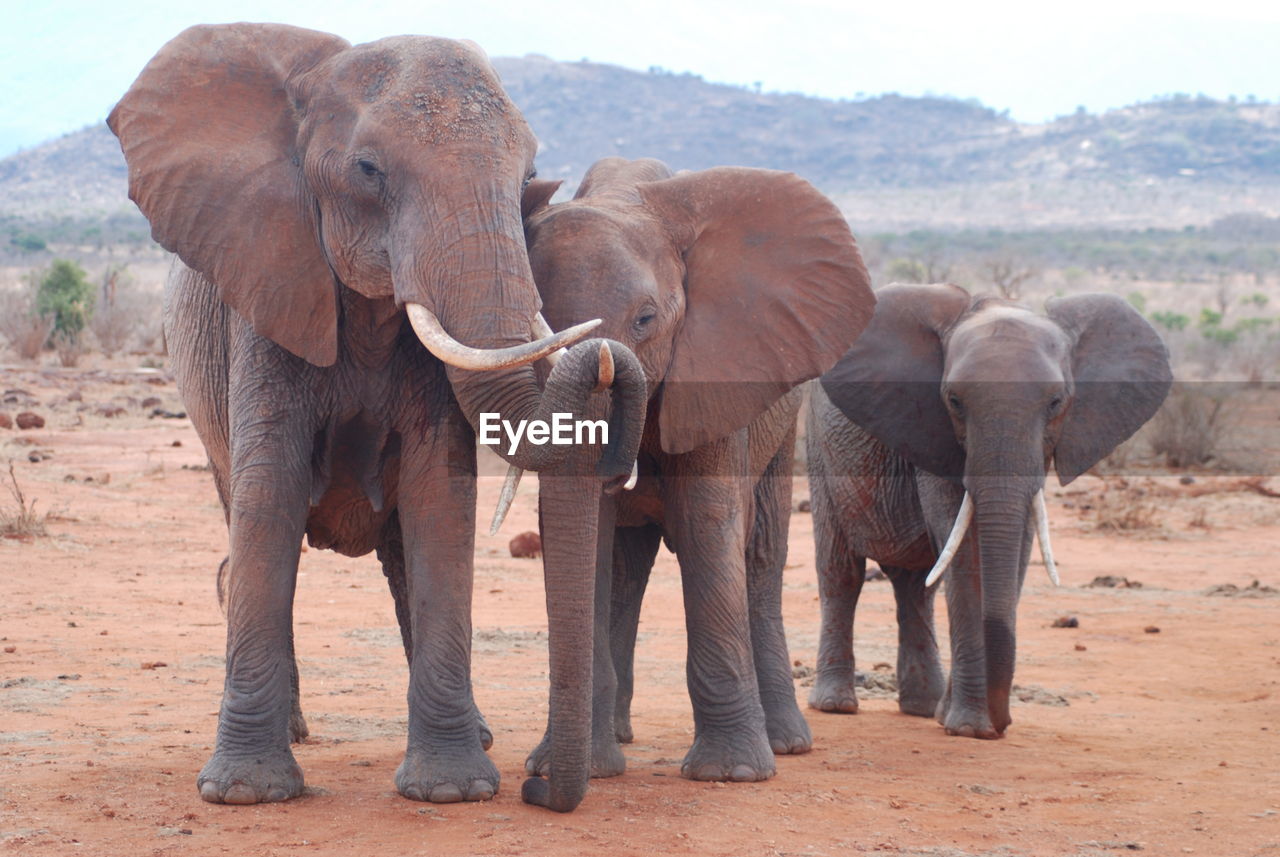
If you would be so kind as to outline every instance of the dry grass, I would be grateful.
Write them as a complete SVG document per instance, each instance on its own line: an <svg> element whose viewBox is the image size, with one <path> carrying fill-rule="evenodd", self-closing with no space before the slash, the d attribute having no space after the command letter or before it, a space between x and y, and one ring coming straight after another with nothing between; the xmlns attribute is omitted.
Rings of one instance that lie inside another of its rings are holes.
<svg viewBox="0 0 1280 857"><path fill-rule="evenodd" d="M45 524L48 516L36 512L34 497L29 503L16 478L12 461L10 460L8 470L8 490L17 509L10 509L8 505L0 506L0 538L28 539L47 535Z"/></svg>
<svg viewBox="0 0 1280 857"><path fill-rule="evenodd" d="M54 326L54 317L37 315L34 310L34 300L30 289L18 290L0 290L0 337L5 338L23 360L35 360L48 340Z"/></svg>
<svg viewBox="0 0 1280 857"><path fill-rule="evenodd" d="M1111 532L1128 533L1152 530L1159 527L1160 503L1143 488L1131 484L1125 479L1103 477L1105 489L1093 502L1094 519L1097 528Z"/></svg>

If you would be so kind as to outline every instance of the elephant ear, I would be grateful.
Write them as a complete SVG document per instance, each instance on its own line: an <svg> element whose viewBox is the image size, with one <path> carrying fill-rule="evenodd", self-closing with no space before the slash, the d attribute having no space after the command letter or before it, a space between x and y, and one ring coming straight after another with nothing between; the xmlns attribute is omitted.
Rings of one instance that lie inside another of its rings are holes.
<svg viewBox="0 0 1280 857"><path fill-rule="evenodd" d="M532 216L549 206L551 199L563 183L563 180L542 180L534 179L527 184L522 193L521 206L522 220L527 221Z"/></svg>
<svg viewBox="0 0 1280 857"><path fill-rule="evenodd" d="M826 394L845 416L910 463L926 471L952 479L962 478L965 456L939 391L944 369L944 335L970 307L970 294L958 286L947 284L910 285L894 284L877 290L875 314L863 335L821 379Z"/></svg>
<svg viewBox="0 0 1280 857"><path fill-rule="evenodd" d="M153 239L217 285L221 299L248 320L256 332L316 365L332 365L337 351L336 282L318 243L316 220L304 186L297 140L299 118L291 93L291 81L349 45L345 40L323 33L275 24L233 24L190 27L164 46L145 68L106 121L119 140L128 166L130 196L151 223Z"/></svg>
<svg viewBox="0 0 1280 857"><path fill-rule="evenodd" d="M662 448L670 454L684 453L743 428L795 386L828 370L865 327L875 304L867 272L846 221L833 204L807 182L794 174L750 168L716 168L637 185L644 206L664 223L684 257L686 314L674 338L671 359L664 379L659 422Z"/></svg>
<svg viewBox="0 0 1280 857"><path fill-rule="evenodd" d="M1046 305L1047 315L1073 337L1072 367L1074 395L1064 419L1055 452L1055 463L1060 482L1065 485L1082 474L1135 432L1156 413L1170 389L1172 378L1168 350L1153 327L1126 301L1116 295L1088 294L1049 300Z"/></svg>

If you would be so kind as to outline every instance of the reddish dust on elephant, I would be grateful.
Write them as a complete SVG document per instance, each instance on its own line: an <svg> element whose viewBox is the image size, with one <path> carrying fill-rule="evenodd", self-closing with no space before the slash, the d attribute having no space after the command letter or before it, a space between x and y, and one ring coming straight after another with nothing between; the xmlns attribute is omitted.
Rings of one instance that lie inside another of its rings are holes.
<svg viewBox="0 0 1280 857"><path fill-rule="evenodd" d="M495 736L488 754L503 779L489 801L437 806L408 801L396 793L394 773L404 753L406 668L392 600L377 561L311 549L302 554L295 614L302 703L311 734L295 751L307 774L307 792L285 803L240 807L204 803L194 782L213 745L222 686L225 625L215 597L215 572L227 549L225 524L202 448L188 420L155 418L139 403L153 396L172 414L183 410L174 386L162 377L92 370L76 372L10 371L0 374L0 389L24 391L44 429L0 429L0 450L49 535L0 538L0 844L13 853L346 855L383 853L775 855L779 853L949 855L1265 854L1280 845L1280 577L1273 559L1280 532L1278 480L1196 474L1196 479L1084 477L1066 488L1046 486L1062 587L1054 589L1033 564L1018 615L1019 643L1011 726L1001 741L948 737L935 720L901 715L892 689L896 634L891 586L868 580L858 608L859 714L825 714L805 708L817 652L819 617L810 515L792 514L782 603L799 700L814 735L811 753L777 758L778 775L762 783L701 783L682 778L678 768L694 732L685 676L682 595L673 556L660 550L640 619L627 773L592 784L572 816L556 815L520 802L525 758L545 728L547 699L546 611L540 563L509 557L508 540L536 527L537 481L527 475L500 534L477 533L473 633L475 696ZM478 518L487 523L506 466L483 458ZM1279 411L1274 401L1248 413L1257 428L1273 427ZM110 418L97 412L109 404L124 410ZM4 490L0 513L16 508ZM809 498L801 477L794 501ZM1053 627L1066 615L1077 627Z"/></svg>

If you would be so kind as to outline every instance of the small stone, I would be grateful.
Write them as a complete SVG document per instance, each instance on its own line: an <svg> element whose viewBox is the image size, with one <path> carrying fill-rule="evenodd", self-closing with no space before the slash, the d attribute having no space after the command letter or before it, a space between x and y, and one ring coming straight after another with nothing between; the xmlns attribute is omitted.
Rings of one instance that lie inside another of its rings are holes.
<svg viewBox="0 0 1280 857"><path fill-rule="evenodd" d="M1058 628L1075 628L1079 626L1078 618L1074 616L1061 616L1053 621L1051 627Z"/></svg>
<svg viewBox="0 0 1280 857"><path fill-rule="evenodd" d="M0 412L0 428L7 429L13 428L13 418L8 413Z"/></svg>
<svg viewBox="0 0 1280 857"><path fill-rule="evenodd" d="M156 408L162 404L162 399L152 396L143 399L140 404L140 408L147 409Z"/></svg>
<svg viewBox="0 0 1280 857"><path fill-rule="evenodd" d="M33 412L26 411L18 414L16 418L16 424L18 428L23 430L44 428L45 422L43 417Z"/></svg>
<svg viewBox="0 0 1280 857"><path fill-rule="evenodd" d="M1085 645L1077 643L1073 648L1077 651L1085 651L1088 649Z"/></svg>
<svg viewBox="0 0 1280 857"><path fill-rule="evenodd" d="M1144 632L1148 634L1152 634L1159 633L1161 629L1158 626L1150 625L1144 628Z"/></svg>
<svg viewBox="0 0 1280 857"><path fill-rule="evenodd" d="M803 499L798 502L797 507L797 511L801 513L811 513L811 501L807 499Z"/></svg>
<svg viewBox="0 0 1280 857"><path fill-rule="evenodd" d="M95 409L95 414L101 417L108 418L114 418L122 415L126 413L125 408L115 405L102 405Z"/></svg>
<svg viewBox="0 0 1280 857"><path fill-rule="evenodd" d="M3 650L6 653L16 653L16 646L9 645L11 646L5 646Z"/></svg>
<svg viewBox="0 0 1280 857"><path fill-rule="evenodd" d="M509 543L510 555L515 558L523 558L536 559L542 555L542 545L539 533L527 531L512 538Z"/></svg>
<svg viewBox="0 0 1280 857"><path fill-rule="evenodd" d="M1183 475L1179 480L1180 484L1185 485L1189 485L1194 484L1196 480L1193 476L1189 475Z"/></svg>

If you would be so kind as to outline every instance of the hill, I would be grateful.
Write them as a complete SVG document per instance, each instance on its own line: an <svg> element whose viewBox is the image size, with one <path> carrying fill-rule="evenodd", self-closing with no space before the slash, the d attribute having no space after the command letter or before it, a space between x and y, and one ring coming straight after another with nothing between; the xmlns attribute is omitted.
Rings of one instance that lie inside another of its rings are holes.
<svg viewBox="0 0 1280 857"><path fill-rule="evenodd" d="M726 164L770 167L798 172L837 199L856 226L866 229L1101 226L1125 228L1200 226L1235 210L1280 215L1280 105L1177 96L1096 115L1082 112L1040 125L1023 125L974 101L885 95L857 101L834 101L793 94L763 93L654 69L647 73L587 62L562 63L536 56L494 60L506 86L540 138L539 171L544 178L565 178L570 191L592 161L607 155L658 157L679 170ZM123 240L142 226L125 193L125 167L114 139L103 125L94 125L0 161L0 228L15 236L37 225L62 224L68 230L88 220Z"/></svg>

